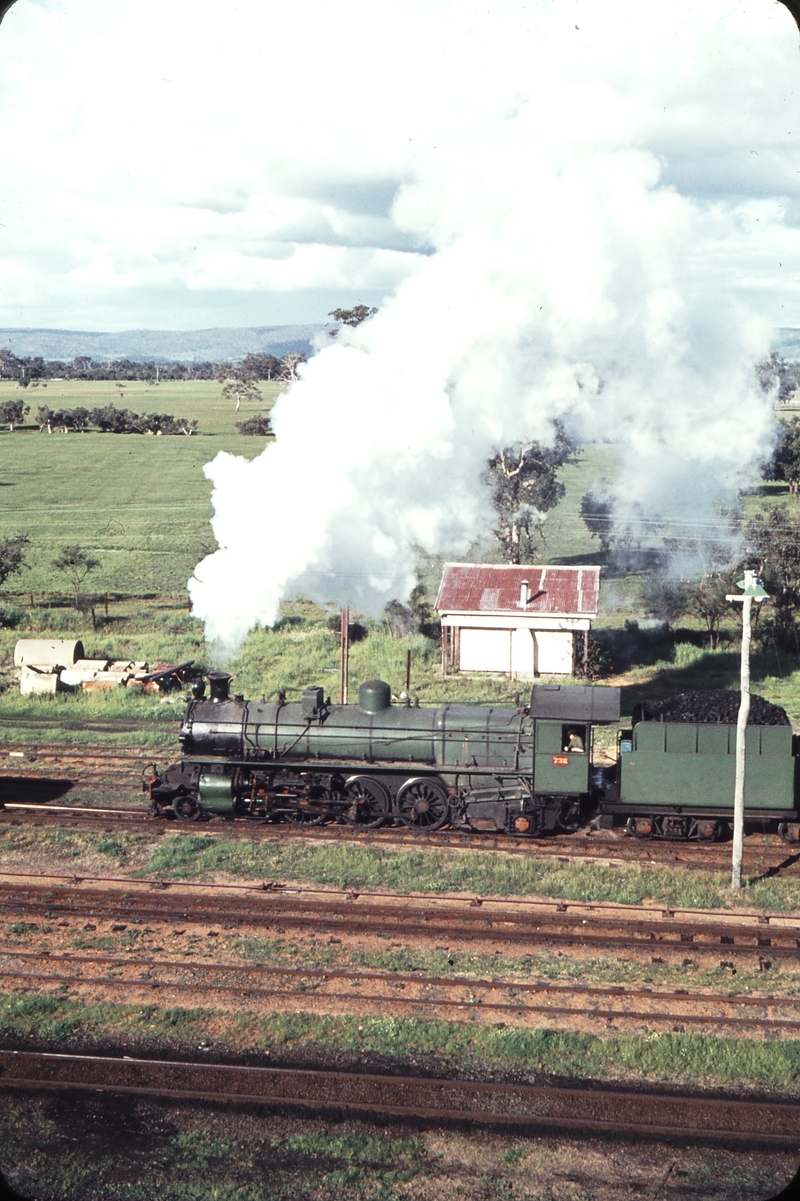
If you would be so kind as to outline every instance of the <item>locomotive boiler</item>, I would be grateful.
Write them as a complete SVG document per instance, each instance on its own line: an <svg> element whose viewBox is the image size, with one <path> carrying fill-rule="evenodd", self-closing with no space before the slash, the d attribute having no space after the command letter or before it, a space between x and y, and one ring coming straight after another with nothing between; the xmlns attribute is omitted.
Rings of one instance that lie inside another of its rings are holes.
<svg viewBox="0 0 800 1201"><path fill-rule="evenodd" d="M299 703L249 701L229 693L230 675L219 671L210 675L210 697L200 682L187 706L180 730L183 758L147 782L154 813L188 821L218 813L311 825L337 819L365 829L396 820L419 831L434 831L448 822L470 828L527 836L576 828L593 807L591 752L594 727L620 721L620 689L600 686L533 685L528 705L512 707L449 703L435 708L393 703L390 686L377 679L360 685L357 705L332 705L320 686L305 688Z"/></svg>

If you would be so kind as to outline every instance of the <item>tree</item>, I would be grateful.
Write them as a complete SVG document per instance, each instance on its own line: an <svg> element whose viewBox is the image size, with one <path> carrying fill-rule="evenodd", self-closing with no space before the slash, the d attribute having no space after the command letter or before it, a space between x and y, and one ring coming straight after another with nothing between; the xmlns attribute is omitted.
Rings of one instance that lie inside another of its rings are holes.
<svg viewBox="0 0 800 1201"><path fill-rule="evenodd" d="M707 572L689 588L688 612L701 619L705 624L709 637L709 650L717 649L719 645L721 621L731 612L731 605L726 596L736 591L735 578L740 572L730 570L726 572Z"/></svg>
<svg viewBox="0 0 800 1201"><path fill-rule="evenodd" d="M339 308L328 313L336 321L349 326L354 327L375 315L378 311L377 307L370 308L362 304L348 310ZM329 331L329 336L336 337L340 327L337 327Z"/></svg>
<svg viewBox="0 0 800 1201"><path fill-rule="evenodd" d="M578 446L566 433L560 422L553 422L554 438L551 447L532 441L498 451L489 461L484 478L491 488L491 500L499 521L494 533L511 564L517 564L534 555L545 513L554 507L564 495L565 487L557 478L558 471L565 465L576 461Z"/></svg>
<svg viewBox="0 0 800 1201"><path fill-rule="evenodd" d="M272 430L270 418L257 414L241 422L236 422L236 428L239 434L254 436L268 436L272 435Z"/></svg>
<svg viewBox="0 0 800 1201"><path fill-rule="evenodd" d="M71 422L72 428L80 432L84 432L89 424L90 420L89 410L82 406L79 406L71 411Z"/></svg>
<svg viewBox="0 0 800 1201"><path fill-rule="evenodd" d="M235 409L238 413L242 400L257 403L261 402L263 398L257 385L255 375L250 371L240 368L226 368L218 374L217 381L223 384L222 395L223 399L228 400L236 399Z"/></svg>
<svg viewBox="0 0 800 1201"><path fill-rule="evenodd" d="M245 356L240 364L240 368L254 379L268 381L279 377L281 366L280 360L273 355L266 353L250 353Z"/></svg>
<svg viewBox="0 0 800 1201"><path fill-rule="evenodd" d="M14 426L22 422L26 413L29 412L30 406L24 404L22 400L0 402L0 420L9 424L9 431L13 433Z"/></svg>
<svg viewBox="0 0 800 1201"><path fill-rule="evenodd" d="M581 498L580 515L592 537L598 538L603 553L608 554L613 543L613 520L612 516L613 506L611 500L601 501L592 492L588 492Z"/></svg>
<svg viewBox="0 0 800 1201"><path fill-rule="evenodd" d="M758 513L745 525L744 534L748 544L748 565L752 558L759 563L759 573L772 602L772 625L775 638L794 646L800 660L800 649L795 621L800 601L800 513L796 506L780 503L763 512Z"/></svg>
<svg viewBox="0 0 800 1201"><path fill-rule="evenodd" d="M127 409L117 409L113 403L108 405L92 409L89 414L89 420L103 432L110 433L121 433L142 432L138 425L138 415Z"/></svg>
<svg viewBox="0 0 800 1201"><path fill-rule="evenodd" d="M298 379L297 368L300 364L306 362L306 358L305 354L294 352L290 352L283 356L280 361L280 378L294 381Z"/></svg>
<svg viewBox="0 0 800 1201"><path fill-rule="evenodd" d="M769 358L758 363L755 369L759 384L765 393L776 391L776 398L781 405L787 403L800 383L798 377L800 370L797 364L789 364L782 360L776 351L772 351Z"/></svg>
<svg viewBox="0 0 800 1201"><path fill-rule="evenodd" d="M91 556L78 546L64 546L51 564L54 569L66 575L70 579L74 596L75 607L80 610L80 589L83 582L89 573L99 567L101 561Z"/></svg>
<svg viewBox="0 0 800 1201"><path fill-rule="evenodd" d="M198 419L191 420L183 418L178 418L163 432L172 434L179 433L188 436L192 436L196 431L198 427Z"/></svg>
<svg viewBox="0 0 800 1201"><path fill-rule="evenodd" d="M62 409L58 409L51 414L52 426L66 434L70 429L75 428L74 414L72 410Z"/></svg>
<svg viewBox="0 0 800 1201"><path fill-rule="evenodd" d="M25 550L31 541L27 535L15 535L0 540L0 588L4 585L9 576L18 572L25 566Z"/></svg>
<svg viewBox="0 0 800 1201"><path fill-rule="evenodd" d="M789 492L796 495L800 493L800 419L794 417L783 426L780 439L776 445L771 459L764 472L765 478L772 480L783 480L788 484Z"/></svg>
<svg viewBox="0 0 800 1201"><path fill-rule="evenodd" d="M414 615L410 607L405 605L394 597L384 607L383 613L390 635L395 638L401 638L415 632L417 627Z"/></svg>

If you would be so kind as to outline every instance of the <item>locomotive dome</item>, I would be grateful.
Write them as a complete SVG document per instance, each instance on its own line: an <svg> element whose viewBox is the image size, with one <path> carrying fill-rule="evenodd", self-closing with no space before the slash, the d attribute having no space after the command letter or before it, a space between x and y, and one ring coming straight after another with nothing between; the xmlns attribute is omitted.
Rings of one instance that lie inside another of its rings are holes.
<svg viewBox="0 0 800 1201"><path fill-rule="evenodd" d="M391 707L391 686L385 682L377 679L364 682L359 688L358 701L358 706L364 713L377 714Z"/></svg>

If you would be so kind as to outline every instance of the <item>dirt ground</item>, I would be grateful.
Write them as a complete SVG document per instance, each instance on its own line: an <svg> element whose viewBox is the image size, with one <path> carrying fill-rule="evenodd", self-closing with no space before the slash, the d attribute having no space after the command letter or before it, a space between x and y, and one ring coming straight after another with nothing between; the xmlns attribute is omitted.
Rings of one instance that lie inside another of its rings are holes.
<svg viewBox="0 0 800 1201"><path fill-rule="evenodd" d="M292 1201L300 1196L320 1201L501 1201L621 1201L630 1197L657 1201L767 1201L787 1185L800 1163L800 1155L771 1151L577 1139L565 1132L536 1136L457 1129L426 1129L424 1125L376 1125L352 1120L328 1121L247 1106L180 1105L76 1093L50 1096L6 1092L0 1122L0 1164L8 1180L30 1201L95 1201L120 1198L167 1201Z"/></svg>

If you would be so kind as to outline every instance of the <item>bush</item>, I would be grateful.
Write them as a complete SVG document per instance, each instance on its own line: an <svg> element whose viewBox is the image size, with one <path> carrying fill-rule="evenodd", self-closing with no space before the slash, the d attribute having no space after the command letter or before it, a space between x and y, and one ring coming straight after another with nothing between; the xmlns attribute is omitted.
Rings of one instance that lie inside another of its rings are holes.
<svg viewBox="0 0 800 1201"><path fill-rule="evenodd" d="M626 670L635 665L650 665L663 661L673 661L675 646L674 636L667 623L659 623L649 628L641 628L637 621L626 620L623 629L602 629L591 633L589 639L589 662L595 674L591 676L587 671L587 678Z"/></svg>
<svg viewBox="0 0 800 1201"><path fill-rule="evenodd" d="M241 422L236 422L236 428L239 434L253 436L270 436L273 434L270 418L257 414Z"/></svg>
<svg viewBox="0 0 800 1201"><path fill-rule="evenodd" d="M351 644L360 642L367 638L369 632L366 626L358 622L348 623L348 630L349 640ZM329 615L326 622L327 628L337 634L341 635L341 614L337 612Z"/></svg>
<svg viewBox="0 0 800 1201"><path fill-rule="evenodd" d="M0 604L0 627L8 628L12 629L17 627L23 619L25 615L22 610L10 605Z"/></svg>

